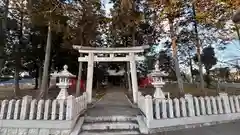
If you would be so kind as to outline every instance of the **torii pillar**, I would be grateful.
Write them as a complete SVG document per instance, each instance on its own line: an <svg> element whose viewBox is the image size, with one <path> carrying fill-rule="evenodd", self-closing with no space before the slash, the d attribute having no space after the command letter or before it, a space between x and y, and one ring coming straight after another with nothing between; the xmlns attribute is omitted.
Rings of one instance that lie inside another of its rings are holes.
<svg viewBox="0 0 240 135"><path fill-rule="evenodd" d="M92 89L93 79L94 63L94 55L93 53L89 53L88 56L88 61L87 76L87 82L86 87L87 99L88 103L91 103L92 101Z"/></svg>
<svg viewBox="0 0 240 135"><path fill-rule="evenodd" d="M130 59L130 67L131 73L132 87L133 97L134 103L137 103L137 99L138 101L137 97L138 89L137 74L136 64L135 57L134 53L129 53Z"/></svg>

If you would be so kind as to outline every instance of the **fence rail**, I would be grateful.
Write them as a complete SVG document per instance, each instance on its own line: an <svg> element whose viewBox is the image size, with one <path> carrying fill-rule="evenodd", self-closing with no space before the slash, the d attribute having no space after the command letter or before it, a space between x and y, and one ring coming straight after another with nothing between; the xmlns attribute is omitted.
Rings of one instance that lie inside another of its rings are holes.
<svg viewBox="0 0 240 135"><path fill-rule="evenodd" d="M71 120L75 118L81 111L85 110L87 106L86 101L86 94L85 92L82 96L78 97L69 96L66 100L56 100L58 99L52 100L40 100L32 99L32 97L30 96L26 96L22 98L24 99L18 100L13 99L11 100L4 100L0 102L0 120L52 120Z"/></svg>
<svg viewBox="0 0 240 135"><path fill-rule="evenodd" d="M180 98L168 99L152 99L151 96L145 96L145 97L140 93L138 93L138 106L142 111L145 115L145 121L148 126L150 126L151 121L155 121L154 123L157 124L156 120L161 120L180 119L188 117L195 119L196 117L207 116L211 116L222 115L222 117L227 117L223 115L226 114L235 114L239 113L239 117L240 115L240 103L239 105L240 96L229 96L225 93L220 93L219 96L213 97L214 96L207 97L209 96L203 97L194 97L190 94L186 94L185 97ZM159 123L161 123L162 124L163 123L159 121Z"/></svg>
<svg viewBox="0 0 240 135"><path fill-rule="evenodd" d="M26 96L19 100L4 100L0 102L0 130L0 135L20 135L24 134L33 135L50 135L54 134L69 135L74 127L78 119L78 115L87 108L87 96L84 92L83 95L79 97L68 96L66 100L38 100L34 99L30 96Z"/></svg>

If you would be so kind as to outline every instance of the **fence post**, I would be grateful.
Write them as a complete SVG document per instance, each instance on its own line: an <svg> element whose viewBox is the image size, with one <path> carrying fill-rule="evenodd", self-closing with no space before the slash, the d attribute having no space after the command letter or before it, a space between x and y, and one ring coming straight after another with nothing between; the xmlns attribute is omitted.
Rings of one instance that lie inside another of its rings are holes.
<svg viewBox="0 0 240 135"><path fill-rule="evenodd" d="M207 111L207 115L211 115L212 114L212 110L210 98L207 96L205 98L205 102Z"/></svg>
<svg viewBox="0 0 240 135"><path fill-rule="evenodd" d="M234 99L236 108L236 112L240 112L239 102L238 97L239 96L234 96Z"/></svg>
<svg viewBox="0 0 240 135"><path fill-rule="evenodd" d="M231 113L230 105L228 95L227 93L219 93L219 95L222 101L223 101L224 113Z"/></svg>
<svg viewBox="0 0 240 135"><path fill-rule="evenodd" d="M47 99L49 100L46 100L44 108L44 114L43 118L44 120L48 120L50 119L49 115L50 117L49 113L50 114L51 107L50 109L51 105L51 100Z"/></svg>
<svg viewBox="0 0 240 135"><path fill-rule="evenodd" d="M142 94L139 90L138 92L137 100L137 104L139 107L140 102L140 98Z"/></svg>
<svg viewBox="0 0 240 135"><path fill-rule="evenodd" d="M193 96L190 94L185 94L185 98L187 102L187 106L188 116L190 117L195 116L195 112L193 100Z"/></svg>
<svg viewBox="0 0 240 135"><path fill-rule="evenodd" d="M223 114L223 106L222 101L220 96L217 96L216 98L218 111L219 114Z"/></svg>
<svg viewBox="0 0 240 135"><path fill-rule="evenodd" d="M203 97L199 97L200 105L201 115L206 115L206 110L205 101Z"/></svg>
<svg viewBox="0 0 240 135"><path fill-rule="evenodd" d="M167 112L167 100L164 99L160 99L161 105L161 110L162 118L165 119L168 117Z"/></svg>
<svg viewBox="0 0 240 135"><path fill-rule="evenodd" d="M17 100L15 105L14 114L14 120L15 120L19 119L20 115L21 107L21 100Z"/></svg>
<svg viewBox="0 0 240 135"><path fill-rule="evenodd" d="M86 92L83 93L84 103L84 109L88 108L87 107L87 102L88 104L87 99L88 99L87 94Z"/></svg>
<svg viewBox="0 0 240 135"><path fill-rule="evenodd" d="M14 107L16 102L17 101L13 99L11 100L10 100L7 113L7 118L5 119L13 119L14 113Z"/></svg>
<svg viewBox="0 0 240 135"><path fill-rule="evenodd" d="M197 97L194 97L194 102L195 112L196 116L199 116L200 114L200 110L199 101Z"/></svg>
<svg viewBox="0 0 240 135"><path fill-rule="evenodd" d="M3 100L1 104L0 118L1 119L6 119L8 106L8 100Z"/></svg>
<svg viewBox="0 0 240 135"><path fill-rule="evenodd" d="M52 105L51 114L51 120L56 120L57 118L57 113L58 109L57 111L58 107L57 100L56 99L52 101Z"/></svg>
<svg viewBox="0 0 240 135"><path fill-rule="evenodd" d="M64 120L66 115L65 114L65 110L66 112L65 107L64 103L65 105L65 100L61 99L59 101L58 99L59 109L59 115L58 120Z"/></svg>
<svg viewBox="0 0 240 135"><path fill-rule="evenodd" d="M37 100L35 99L31 101L30 108L29 120L35 120L37 115L36 116L37 110Z"/></svg>
<svg viewBox="0 0 240 135"><path fill-rule="evenodd" d="M168 107L169 118L174 118L173 104L173 103L172 99L168 99L168 105L169 109Z"/></svg>
<svg viewBox="0 0 240 135"><path fill-rule="evenodd" d="M230 108L232 113L235 113L236 112L235 105L234 101L233 96L230 96L229 98L230 104Z"/></svg>
<svg viewBox="0 0 240 135"><path fill-rule="evenodd" d="M73 109L76 109L74 105L75 104L74 101L74 97L72 96L68 96L67 99L67 103L66 116L66 120L72 120L75 114L75 110Z"/></svg>
<svg viewBox="0 0 240 135"><path fill-rule="evenodd" d="M175 115L178 119L180 116L180 110L179 99L175 98L174 98L173 102L174 100L174 109Z"/></svg>
<svg viewBox="0 0 240 135"><path fill-rule="evenodd" d="M147 124L148 128L150 125L150 121L153 120L153 103L152 96L148 95L145 97L145 105L146 109L145 107L146 111L145 109L146 113L145 116L146 114Z"/></svg>
<svg viewBox="0 0 240 135"><path fill-rule="evenodd" d="M30 96L24 96L22 102L21 111L20 115L20 119L23 120L27 119L29 116L28 117L30 108L30 103L32 99L32 97Z"/></svg>
<svg viewBox="0 0 240 135"><path fill-rule="evenodd" d="M212 96L210 98L212 106L212 113L214 114L218 114L217 106L216 102L216 98Z"/></svg>
<svg viewBox="0 0 240 135"><path fill-rule="evenodd" d="M44 102L44 100L42 99L38 101L37 111L37 115L36 119L38 120L42 120L43 118Z"/></svg>

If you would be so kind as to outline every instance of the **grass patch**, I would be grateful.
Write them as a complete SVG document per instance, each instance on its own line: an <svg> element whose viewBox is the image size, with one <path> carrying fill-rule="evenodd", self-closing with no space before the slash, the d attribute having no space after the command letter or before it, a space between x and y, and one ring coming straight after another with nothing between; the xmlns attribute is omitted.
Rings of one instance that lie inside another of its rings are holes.
<svg viewBox="0 0 240 135"><path fill-rule="evenodd" d="M100 89L94 89L93 92L94 94L93 95L96 100L98 100L102 98L106 93L106 89L104 88Z"/></svg>

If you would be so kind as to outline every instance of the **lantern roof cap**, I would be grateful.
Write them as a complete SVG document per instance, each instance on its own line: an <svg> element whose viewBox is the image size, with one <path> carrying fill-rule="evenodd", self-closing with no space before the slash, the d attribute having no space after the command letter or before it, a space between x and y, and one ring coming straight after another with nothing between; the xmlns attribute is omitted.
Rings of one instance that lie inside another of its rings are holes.
<svg viewBox="0 0 240 135"><path fill-rule="evenodd" d="M159 77L157 76L162 77L163 77L168 75L169 74L162 71L156 71L154 70L151 74L152 77Z"/></svg>
<svg viewBox="0 0 240 135"><path fill-rule="evenodd" d="M55 77L77 77L71 73L67 70L68 68L67 64L66 66L65 64L63 67L63 70L57 73L56 70L54 73L50 74Z"/></svg>
<svg viewBox="0 0 240 135"><path fill-rule="evenodd" d="M161 77L169 75L165 72L160 70L160 64L159 60L157 60L154 66L155 68L151 74L152 77Z"/></svg>

